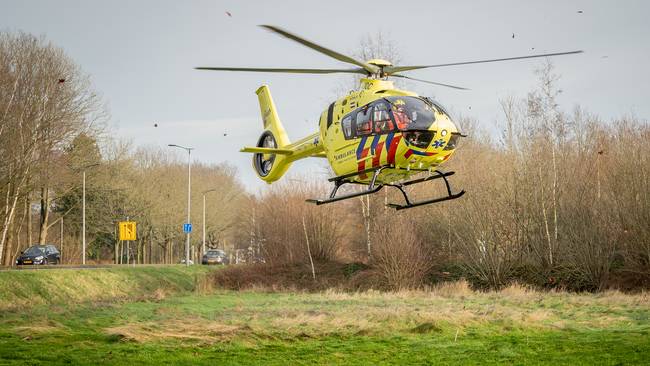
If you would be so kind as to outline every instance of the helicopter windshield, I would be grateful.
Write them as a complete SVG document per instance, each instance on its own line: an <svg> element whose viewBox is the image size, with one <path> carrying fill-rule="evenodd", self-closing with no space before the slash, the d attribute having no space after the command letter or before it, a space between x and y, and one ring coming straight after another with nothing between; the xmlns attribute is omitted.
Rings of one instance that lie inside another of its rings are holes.
<svg viewBox="0 0 650 366"><path fill-rule="evenodd" d="M391 106L391 110L395 120L398 129L402 131L409 130L428 130L435 120L434 108L423 100L415 97L405 96L393 96L384 98Z"/></svg>
<svg viewBox="0 0 650 366"><path fill-rule="evenodd" d="M435 120L435 113L436 109L435 105L426 100L415 97L407 96L392 96L379 99L355 110L342 118L341 123L343 132L345 139L357 138L362 136L386 134L395 131L418 131L423 132L429 130Z"/></svg>

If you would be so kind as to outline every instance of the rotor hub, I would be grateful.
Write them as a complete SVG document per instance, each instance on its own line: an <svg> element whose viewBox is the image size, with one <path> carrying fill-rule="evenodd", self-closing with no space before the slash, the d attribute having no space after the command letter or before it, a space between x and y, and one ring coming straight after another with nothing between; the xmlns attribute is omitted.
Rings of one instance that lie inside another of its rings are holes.
<svg viewBox="0 0 650 366"><path fill-rule="evenodd" d="M372 59L365 62L368 64L369 64L377 66L381 68L385 67L386 66L392 66L392 63L386 60L380 59Z"/></svg>

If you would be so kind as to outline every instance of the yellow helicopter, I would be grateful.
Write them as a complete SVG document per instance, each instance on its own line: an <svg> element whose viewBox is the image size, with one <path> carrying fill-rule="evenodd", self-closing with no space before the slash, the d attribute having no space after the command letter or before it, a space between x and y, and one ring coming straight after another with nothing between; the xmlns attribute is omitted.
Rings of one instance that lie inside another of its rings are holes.
<svg viewBox="0 0 650 366"><path fill-rule="evenodd" d="M328 198L306 200L319 205L374 193L386 186L398 189L404 197L404 204L387 204L398 210L459 198L464 194L464 190L453 193L447 177L454 175L454 171L444 172L437 167L447 161L458 145L460 138L465 136L458 129L444 108L433 100L409 91L396 89L388 77L398 77L458 89L466 88L408 77L399 73L411 70L429 68L575 54L584 51L576 51L540 54L496 59L416 66L396 66L385 60L374 59L363 62L321 46L275 26L262 25L262 27L340 61L354 65L354 68L339 69L250 68L228 67L196 67L201 70L295 73L311 74L348 73L365 75L360 82L360 88L333 102L322 112L319 122L319 131L297 141L291 143L280 120L268 86L263 85L256 92L259 100L264 130L254 147L244 147L240 152L253 153L253 167L260 178L269 183L279 180L294 161L309 157L326 157L336 176L328 180L335 184ZM404 187L442 178L448 192L446 196L413 202ZM339 187L349 183L367 185L366 189L356 192L337 195ZM412 177L423 172L428 172L422 177Z"/></svg>

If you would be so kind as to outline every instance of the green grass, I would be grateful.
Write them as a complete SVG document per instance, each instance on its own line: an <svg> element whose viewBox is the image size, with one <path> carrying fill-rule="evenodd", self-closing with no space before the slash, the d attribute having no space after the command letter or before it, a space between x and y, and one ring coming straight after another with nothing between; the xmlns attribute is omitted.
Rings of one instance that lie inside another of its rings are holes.
<svg viewBox="0 0 650 366"><path fill-rule="evenodd" d="M11 309L22 309L38 305L48 305L79 303L89 301L135 300L155 296L193 290L197 280L210 270L204 266L195 266L187 267L180 265L173 266L121 267L91 269L55 269L0 271L0 311Z"/></svg>
<svg viewBox="0 0 650 366"><path fill-rule="evenodd" d="M647 294L627 295L615 292L594 295L531 291L515 286L499 292L475 293L462 284L449 284L430 291L407 291L395 293L368 292L353 294L330 291L321 293L270 293L259 291L219 291L205 295L185 291L174 296L115 302L87 302L76 306L40 305L25 309L14 309L0 313L0 364L230 364L234 365L339 364L422 364L645 364L650 357L650 308Z"/></svg>

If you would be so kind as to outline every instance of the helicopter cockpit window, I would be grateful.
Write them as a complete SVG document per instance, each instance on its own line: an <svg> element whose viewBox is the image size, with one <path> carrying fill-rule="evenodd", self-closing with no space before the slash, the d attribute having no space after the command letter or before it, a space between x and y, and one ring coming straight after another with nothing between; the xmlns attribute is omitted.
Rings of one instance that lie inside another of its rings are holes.
<svg viewBox="0 0 650 366"><path fill-rule="evenodd" d="M387 104L382 102L377 104L374 106L373 115L374 133L379 134L388 133L394 129L394 124L389 113L389 109Z"/></svg>
<svg viewBox="0 0 650 366"><path fill-rule="evenodd" d="M419 98L413 97L402 96L398 97L388 97L380 99L356 110L343 118L341 122L344 136L347 139L375 134L385 134L396 130L403 131L427 131L431 126L435 120L434 113L435 110L433 105Z"/></svg>
<svg viewBox="0 0 650 366"><path fill-rule="evenodd" d="M423 97L424 101L425 100L435 107L439 112L448 116L450 116L450 115L446 109L441 105L433 99L429 97Z"/></svg>
<svg viewBox="0 0 650 366"><path fill-rule="evenodd" d="M368 135L372 133L371 122L371 118L373 107L365 107L357 112L356 117L356 131L357 135Z"/></svg>
<svg viewBox="0 0 650 366"><path fill-rule="evenodd" d="M401 97L388 97L384 99L391 104L391 109L393 113L398 129L403 131L406 130L428 130L435 120L434 108L423 100L415 97Z"/></svg>
<svg viewBox="0 0 650 366"><path fill-rule="evenodd" d="M448 150L452 150L456 148L459 140L459 138L462 136L458 133L452 133L452 135L449 140L447 144L444 148L443 150L447 151Z"/></svg>
<svg viewBox="0 0 650 366"><path fill-rule="evenodd" d="M341 123L342 125L343 132L346 139L347 139L351 138L352 134L352 117L353 116L349 115L345 117L344 117Z"/></svg>
<svg viewBox="0 0 650 366"><path fill-rule="evenodd" d="M434 131L429 131L411 130L413 131L408 131L404 133L404 137L406 140L408 145L412 145L424 149L428 147L432 140L434 135Z"/></svg>

